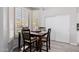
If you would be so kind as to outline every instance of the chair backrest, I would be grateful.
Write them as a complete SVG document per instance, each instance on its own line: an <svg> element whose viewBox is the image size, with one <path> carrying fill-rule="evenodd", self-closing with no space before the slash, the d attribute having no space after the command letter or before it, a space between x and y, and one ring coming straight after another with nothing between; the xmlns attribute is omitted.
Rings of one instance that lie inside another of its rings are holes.
<svg viewBox="0 0 79 59"><path fill-rule="evenodd" d="M30 29L22 29L22 34L23 40L30 40Z"/></svg>
<svg viewBox="0 0 79 59"><path fill-rule="evenodd" d="M41 31L45 31L47 29L44 27L39 27L40 32Z"/></svg>
<svg viewBox="0 0 79 59"><path fill-rule="evenodd" d="M48 29L49 35L51 32L51 28Z"/></svg>
<svg viewBox="0 0 79 59"><path fill-rule="evenodd" d="M22 30L26 30L30 28L27 27L22 27Z"/></svg>
<svg viewBox="0 0 79 59"><path fill-rule="evenodd" d="M51 28L49 28L48 31L48 38L50 41L50 38Z"/></svg>

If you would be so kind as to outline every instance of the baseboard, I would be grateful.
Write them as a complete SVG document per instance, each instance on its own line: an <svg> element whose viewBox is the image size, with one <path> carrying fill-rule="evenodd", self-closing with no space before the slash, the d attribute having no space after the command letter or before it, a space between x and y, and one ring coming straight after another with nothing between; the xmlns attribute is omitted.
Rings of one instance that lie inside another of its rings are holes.
<svg viewBox="0 0 79 59"><path fill-rule="evenodd" d="M75 43L71 43L69 44L77 46L79 44Z"/></svg>
<svg viewBox="0 0 79 59"><path fill-rule="evenodd" d="M1 52L9 52L7 47L5 50L5 48L1 50L0 51Z"/></svg>
<svg viewBox="0 0 79 59"><path fill-rule="evenodd" d="M9 52L13 52L13 49L17 47L17 45L13 47Z"/></svg>

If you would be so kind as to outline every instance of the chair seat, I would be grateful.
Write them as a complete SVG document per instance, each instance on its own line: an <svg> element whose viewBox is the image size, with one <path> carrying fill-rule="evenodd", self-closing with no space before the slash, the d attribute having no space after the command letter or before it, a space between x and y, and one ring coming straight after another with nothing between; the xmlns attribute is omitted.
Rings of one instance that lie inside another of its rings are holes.
<svg viewBox="0 0 79 59"><path fill-rule="evenodd" d="M42 40L44 42L48 41L45 39L47 39L47 35L45 35Z"/></svg>
<svg viewBox="0 0 79 59"><path fill-rule="evenodd" d="M46 35L42 38L45 39L47 38L47 35Z"/></svg>
<svg viewBox="0 0 79 59"><path fill-rule="evenodd" d="M32 43L36 41L36 37L31 37L31 43ZM26 40L24 41L30 43L30 40Z"/></svg>
<svg viewBox="0 0 79 59"><path fill-rule="evenodd" d="M43 38L42 41L42 42L46 42L47 40Z"/></svg>
<svg viewBox="0 0 79 59"><path fill-rule="evenodd" d="M31 37L31 40L36 39L36 37Z"/></svg>
<svg viewBox="0 0 79 59"><path fill-rule="evenodd" d="M21 51L23 51L23 47L21 47ZM29 47L27 46L25 46L25 49Z"/></svg>

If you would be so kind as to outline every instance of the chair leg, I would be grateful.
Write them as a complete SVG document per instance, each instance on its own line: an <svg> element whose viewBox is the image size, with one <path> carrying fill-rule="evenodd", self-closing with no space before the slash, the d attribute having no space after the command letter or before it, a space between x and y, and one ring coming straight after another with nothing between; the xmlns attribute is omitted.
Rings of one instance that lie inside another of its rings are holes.
<svg viewBox="0 0 79 59"><path fill-rule="evenodd" d="M38 45L36 40L36 49L38 52Z"/></svg>
<svg viewBox="0 0 79 59"><path fill-rule="evenodd" d="M46 50L48 53L48 40L46 43Z"/></svg>
<svg viewBox="0 0 79 59"><path fill-rule="evenodd" d="M25 52L25 41L23 44L23 52Z"/></svg>
<svg viewBox="0 0 79 59"><path fill-rule="evenodd" d="M30 53L31 51L31 43L30 45Z"/></svg>
<svg viewBox="0 0 79 59"><path fill-rule="evenodd" d="M34 46L34 41L33 43L33 48Z"/></svg>
<svg viewBox="0 0 79 59"><path fill-rule="evenodd" d="M49 49L51 49L50 46L50 37L49 40Z"/></svg>

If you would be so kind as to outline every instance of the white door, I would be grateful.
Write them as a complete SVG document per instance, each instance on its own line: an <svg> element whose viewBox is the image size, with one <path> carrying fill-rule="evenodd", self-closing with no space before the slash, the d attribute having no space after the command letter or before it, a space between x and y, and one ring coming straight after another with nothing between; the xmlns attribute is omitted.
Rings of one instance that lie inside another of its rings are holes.
<svg viewBox="0 0 79 59"><path fill-rule="evenodd" d="M49 17L46 18L46 26L47 30L49 28L51 28L52 32L51 30L51 40L57 40L55 41L65 42L69 43L69 22L70 16L69 15L65 15L63 16L62 14L61 16Z"/></svg>

